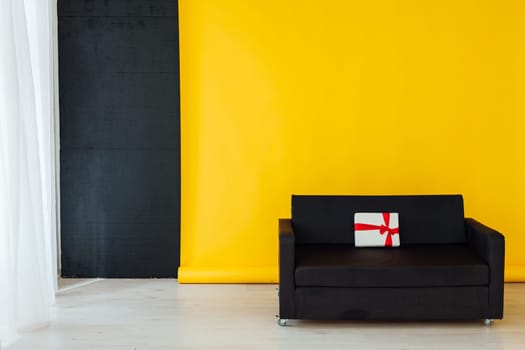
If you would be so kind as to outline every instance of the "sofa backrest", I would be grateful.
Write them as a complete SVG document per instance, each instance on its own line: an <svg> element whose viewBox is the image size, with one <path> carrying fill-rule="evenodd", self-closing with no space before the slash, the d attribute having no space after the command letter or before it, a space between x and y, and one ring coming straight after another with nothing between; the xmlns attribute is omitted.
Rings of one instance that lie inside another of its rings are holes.
<svg viewBox="0 0 525 350"><path fill-rule="evenodd" d="M292 221L297 243L301 244L316 243L339 243L354 244L354 213L359 212L399 212L400 245L409 244L454 244L466 242L464 219L463 199L461 195L425 195L403 196L328 196L292 195Z"/></svg>

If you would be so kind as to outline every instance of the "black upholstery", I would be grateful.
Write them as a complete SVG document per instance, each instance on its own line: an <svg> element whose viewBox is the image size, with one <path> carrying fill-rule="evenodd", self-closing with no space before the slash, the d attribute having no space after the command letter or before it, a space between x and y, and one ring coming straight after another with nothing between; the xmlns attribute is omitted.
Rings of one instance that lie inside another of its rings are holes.
<svg viewBox="0 0 525 350"><path fill-rule="evenodd" d="M488 287L476 287L404 288L332 288L312 287L296 288L294 300L296 304L297 311L293 318L300 319L341 319L364 320L464 320L485 318L487 311Z"/></svg>
<svg viewBox="0 0 525 350"><path fill-rule="evenodd" d="M466 242L463 205L463 198L459 195L411 196L316 196L292 195L292 218L297 244L312 243L341 243L354 244L354 213L359 212L399 212L400 239L401 245L414 244L453 244Z"/></svg>
<svg viewBox="0 0 525 350"><path fill-rule="evenodd" d="M295 313L294 302L294 293L295 287L294 283L295 257L295 238L292 225L290 219L279 219L279 267L279 273L280 287L279 291L280 299L280 312L284 315L292 315Z"/></svg>
<svg viewBox="0 0 525 350"><path fill-rule="evenodd" d="M489 279L488 265L465 245L415 245L393 249L373 248L356 248L350 245L301 245L296 247L296 259L295 282L296 286L335 287L431 287L454 286L487 286Z"/></svg>
<svg viewBox="0 0 525 350"><path fill-rule="evenodd" d="M478 318L501 319L503 315L504 236L472 219L464 219L462 197L458 195L442 196L292 196L292 219L280 219L279 224L279 310L279 317L287 319L367 319L408 320L473 319ZM401 248L355 248L353 242L353 222L354 212L385 211L399 212Z"/></svg>
<svg viewBox="0 0 525 350"><path fill-rule="evenodd" d="M480 223L473 219L468 218L465 221L469 247L481 257L482 257L489 267L490 278L489 287L489 308L487 318L500 319L503 317L504 279L504 267L505 245L504 237L498 232Z"/></svg>

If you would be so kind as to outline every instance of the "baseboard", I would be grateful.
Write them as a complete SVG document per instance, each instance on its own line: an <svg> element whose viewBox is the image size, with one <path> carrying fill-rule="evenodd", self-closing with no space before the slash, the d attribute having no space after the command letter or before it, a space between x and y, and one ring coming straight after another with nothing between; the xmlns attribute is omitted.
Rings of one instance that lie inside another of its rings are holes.
<svg viewBox="0 0 525 350"><path fill-rule="evenodd" d="M268 266L266 267L180 267L178 271L178 281L183 284L214 283L278 283L278 266ZM508 265L505 269L505 282L525 282L525 265Z"/></svg>
<svg viewBox="0 0 525 350"><path fill-rule="evenodd" d="M178 272L178 281L183 284L198 283L278 283L278 266L252 267L188 267L180 266Z"/></svg>
<svg viewBox="0 0 525 350"><path fill-rule="evenodd" d="M505 268L505 282L525 282L525 265L507 265Z"/></svg>

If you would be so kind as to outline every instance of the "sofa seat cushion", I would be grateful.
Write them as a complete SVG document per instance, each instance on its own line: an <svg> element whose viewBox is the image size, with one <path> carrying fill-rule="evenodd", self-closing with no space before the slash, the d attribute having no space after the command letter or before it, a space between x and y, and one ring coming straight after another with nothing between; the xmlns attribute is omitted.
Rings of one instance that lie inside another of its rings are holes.
<svg viewBox="0 0 525 350"><path fill-rule="evenodd" d="M392 249L370 248L356 248L351 245L323 245L311 244L296 246L296 258L295 281L296 286L326 287L429 287L452 286L476 286L487 285L489 281L489 272L488 265L465 245L410 245Z"/></svg>

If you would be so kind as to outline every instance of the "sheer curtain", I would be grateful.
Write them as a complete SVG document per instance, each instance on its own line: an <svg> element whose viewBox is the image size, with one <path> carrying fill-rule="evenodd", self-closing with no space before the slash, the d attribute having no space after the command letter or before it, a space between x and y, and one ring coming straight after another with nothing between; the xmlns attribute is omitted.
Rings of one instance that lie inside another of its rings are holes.
<svg viewBox="0 0 525 350"><path fill-rule="evenodd" d="M15 340L19 331L46 325L49 320L50 306L54 301L57 276L56 221L56 176L55 93L56 79L55 54L56 0L0 0L0 303L0 340L2 346Z"/></svg>

